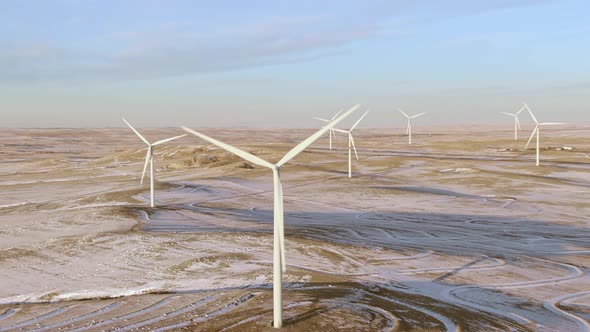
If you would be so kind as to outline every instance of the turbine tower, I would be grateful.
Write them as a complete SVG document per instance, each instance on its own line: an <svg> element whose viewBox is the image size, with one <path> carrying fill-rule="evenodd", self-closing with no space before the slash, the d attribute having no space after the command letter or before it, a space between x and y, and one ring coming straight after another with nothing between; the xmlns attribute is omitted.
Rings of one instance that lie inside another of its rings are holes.
<svg viewBox="0 0 590 332"><path fill-rule="evenodd" d="M313 117L314 119L322 121L328 123L336 119L336 117L344 110L340 110L329 120L322 118L317 117ZM335 137L334 129L332 127L329 131L329 149L332 150L332 138Z"/></svg>
<svg viewBox="0 0 590 332"><path fill-rule="evenodd" d="M155 146L177 139L186 136L186 134L165 139L157 141L152 144L144 137L128 122L123 117L122 119L135 133L140 139L148 145L144 166L141 179L140 184L143 184L143 180L145 175L148 163L150 164L150 205L152 208L155 207L154 176L154 168L153 151Z"/></svg>
<svg viewBox="0 0 590 332"><path fill-rule="evenodd" d="M410 116L404 112L404 111L399 108L396 109L401 113L408 119L406 135L407 134L409 138L409 143L411 146L412 142L412 120L416 118L425 114L427 113L425 112L421 113L411 116Z"/></svg>
<svg viewBox="0 0 590 332"><path fill-rule="evenodd" d="M348 134L348 177L351 178L351 170L352 154L352 150L354 150L354 155L355 153L356 160L358 160L358 156L354 141L354 139L352 135L352 132L360 122L369 112L368 109L357 121L349 130L345 130L334 128L334 130L339 132Z"/></svg>
<svg viewBox="0 0 590 332"><path fill-rule="evenodd" d="M260 166L266 167L272 170L273 174L274 207L273 244L273 326L276 328L282 328L282 273L286 272L284 237L284 225L282 185L280 179L280 168L314 142L326 132L357 109L360 105L356 105L351 108L336 118L314 134L296 146L288 152L283 157L278 163L274 164L260 158L252 154L222 142L186 127L181 127L186 131L226 150L244 159Z"/></svg>
<svg viewBox="0 0 590 332"><path fill-rule="evenodd" d="M525 108L527 109L532 118L536 124L536 125L529 139L525 148L526 149L535 135L536 133L536 166L540 166L540 130L542 126L563 125L566 123L555 123L551 122L539 123L534 115L531 110L526 103L523 103Z"/></svg>
<svg viewBox="0 0 590 332"><path fill-rule="evenodd" d="M519 122L518 116L521 112L525 110L526 108L525 104L523 104L523 108L522 106L516 113L499 112L502 114L503 114L514 117L514 139L515 141L518 140L518 130L521 129L520 120Z"/></svg>

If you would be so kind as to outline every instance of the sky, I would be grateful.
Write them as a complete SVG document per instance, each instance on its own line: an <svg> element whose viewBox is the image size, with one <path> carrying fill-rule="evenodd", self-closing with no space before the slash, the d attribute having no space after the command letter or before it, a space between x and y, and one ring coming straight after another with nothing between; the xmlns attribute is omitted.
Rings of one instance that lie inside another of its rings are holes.
<svg viewBox="0 0 590 332"><path fill-rule="evenodd" d="M459 0L273 1L79 0L0 0L0 127L124 127L121 116L140 127L178 126L207 127L313 127L319 124L311 116L329 117L338 110L357 104L372 111L362 125L368 127L403 126L404 120L396 106L410 113L429 112L421 120L426 124L510 124L512 120L498 112L516 112L525 101L542 121L563 121L571 123L590 123L590 2L586 0Z"/></svg>

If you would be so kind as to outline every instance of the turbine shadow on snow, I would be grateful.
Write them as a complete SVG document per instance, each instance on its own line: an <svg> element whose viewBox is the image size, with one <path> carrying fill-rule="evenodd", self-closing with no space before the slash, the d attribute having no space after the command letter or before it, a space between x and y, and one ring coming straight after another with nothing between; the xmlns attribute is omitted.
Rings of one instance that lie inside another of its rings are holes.
<svg viewBox="0 0 590 332"><path fill-rule="evenodd" d="M528 219L517 219L494 216L454 214L397 212L338 213L290 211L285 213L287 235L369 247L375 246L393 249L420 249L462 255L471 255L484 254L492 257L515 258L523 256L545 257L568 252L569 245L590 249L590 229L573 225L554 224ZM154 211L137 207L129 207L130 212L139 213L145 221L138 228L147 232L219 232L272 233L273 211L264 209L214 208L187 204ZM237 225L226 227L219 223L214 226L201 225L199 221L212 217L221 220L239 221ZM252 229L252 225L268 225L269 227ZM167 211L174 211L174 217L168 215Z"/></svg>

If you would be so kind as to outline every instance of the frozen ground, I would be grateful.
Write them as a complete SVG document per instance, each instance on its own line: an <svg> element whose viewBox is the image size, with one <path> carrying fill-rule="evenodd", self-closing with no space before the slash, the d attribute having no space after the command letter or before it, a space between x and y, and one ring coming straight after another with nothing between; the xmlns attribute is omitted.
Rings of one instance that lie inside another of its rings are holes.
<svg viewBox="0 0 590 332"><path fill-rule="evenodd" d="M514 143L511 131L483 128L461 129L456 137L449 129L417 128L412 147L398 130L359 130L355 137L361 160L353 162L354 178L347 178L346 137L337 136L334 150L328 150L326 136L282 169L285 200L287 261L284 298L286 329L306 331L590 331L590 128L570 128L543 131L542 167L534 167L534 150L525 150L526 137ZM14 129L0 132L0 330L211 330L248 331L271 330L272 304L272 176L268 170L253 166L192 136L156 150L158 208L148 208L149 186L139 184L145 149L132 131L120 129ZM285 152L313 131L307 130L203 130L267 159L277 161ZM145 130L147 138L157 139L179 133L177 129ZM576 147L574 151L558 151L563 145Z"/></svg>

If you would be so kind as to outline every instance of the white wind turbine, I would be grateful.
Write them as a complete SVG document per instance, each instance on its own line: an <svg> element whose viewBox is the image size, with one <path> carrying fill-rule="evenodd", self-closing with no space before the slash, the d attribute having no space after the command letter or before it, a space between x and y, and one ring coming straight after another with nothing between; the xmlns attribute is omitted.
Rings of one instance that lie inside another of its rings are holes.
<svg viewBox="0 0 590 332"><path fill-rule="evenodd" d="M348 134L348 175L350 179L351 177L351 170L352 154L352 150L354 150L354 155L355 153L356 160L358 160L358 156L355 145L353 135L352 137L352 132L360 122L369 112L370 111L366 111L349 130L345 130L334 128L334 130L339 132Z"/></svg>
<svg viewBox="0 0 590 332"><path fill-rule="evenodd" d="M536 125L529 139L525 148L529 148L528 147L531 141L535 135L536 133L536 166L539 166L540 162L540 130L542 126L561 125L566 124L564 123L553 123L551 122L539 123L534 115L531 110L526 103L523 103L525 108L526 108L534 121L535 121Z"/></svg>
<svg viewBox="0 0 590 332"><path fill-rule="evenodd" d="M314 119L322 121L328 123L336 119L336 117L344 110L339 110L330 120L326 119L317 117L313 117ZM329 147L331 151L332 149L332 140L333 136L335 138L334 128L331 128L329 131Z"/></svg>
<svg viewBox="0 0 590 332"><path fill-rule="evenodd" d="M519 122L518 116L522 111L526 109L526 106L522 105L524 106L521 108L515 113L499 112L502 114L503 114L514 117L514 137L515 141L518 140L518 130L521 129L520 120Z"/></svg>
<svg viewBox="0 0 590 332"><path fill-rule="evenodd" d="M335 125L341 121L357 109L360 105L356 105L329 123L324 127L289 151L283 157L278 163L273 164L254 155L183 126L182 128L186 131L226 150L244 159L260 166L266 167L271 169L273 173L274 206L273 245L273 325L276 329L282 327L282 275L286 270L285 256L284 237L283 202L282 186L280 180L280 168L310 145Z"/></svg>
<svg viewBox="0 0 590 332"><path fill-rule="evenodd" d="M421 113L411 116L410 116L403 111L399 108L396 109L405 116L408 120L407 126L407 130L406 134L408 135L409 139L409 144L412 144L412 120L416 118L425 114L427 113L425 112Z"/></svg>
<svg viewBox="0 0 590 332"><path fill-rule="evenodd" d="M148 145L144 166L141 179L140 184L143 184L143 180L145 175L148 163L150 163L150 192L151 196L150 201L150 206L155 207L154 179L154 170L153 149L155 146L180 138L186 136L186 134L165 139L157 141L152 144L144 137L128 122L123 118L122 119L135 133L140 139Z"/></svg>

